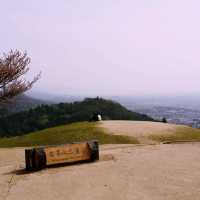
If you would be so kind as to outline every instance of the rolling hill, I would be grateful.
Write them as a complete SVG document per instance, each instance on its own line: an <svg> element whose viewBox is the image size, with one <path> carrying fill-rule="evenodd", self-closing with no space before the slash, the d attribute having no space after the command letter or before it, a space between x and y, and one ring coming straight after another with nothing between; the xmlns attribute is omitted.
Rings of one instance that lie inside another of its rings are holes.
<svg viewBox="0 0 200 200"><path fill-rule="evenodd" d="M47 128L70 123L75 122L87 121L91 119L92 115L95 113L100 113L104 120L126 120L149 121L154 121L150 116L145 115L130 111L118 103L110 100L106 100L101 98L88 98L83 101L71 103L62 103L51 105L42 105L28 111L21 112L4 117L0 118L1 123L0 124L0 137L6 136L8 137L22 135L27 133L36 131L41 130Z"/></svg>

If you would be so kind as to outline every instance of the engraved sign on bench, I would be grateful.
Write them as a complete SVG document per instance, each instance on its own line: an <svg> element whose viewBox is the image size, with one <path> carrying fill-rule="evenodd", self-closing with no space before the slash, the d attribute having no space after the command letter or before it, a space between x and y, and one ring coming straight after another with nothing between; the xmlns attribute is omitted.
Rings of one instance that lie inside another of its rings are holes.
<svg viewBox="0 0 200 200"><path fill-rule="evenodd" d="M31 149L27 149L25 150L26 170L30 171L34 170L38 170L52 165L66 163L73 163L83 161L89 161L91 162L99 159L99 153L98 142L96 141L88 141L90 142L73 143L56 146L50 146L38 148Z"/></svg>

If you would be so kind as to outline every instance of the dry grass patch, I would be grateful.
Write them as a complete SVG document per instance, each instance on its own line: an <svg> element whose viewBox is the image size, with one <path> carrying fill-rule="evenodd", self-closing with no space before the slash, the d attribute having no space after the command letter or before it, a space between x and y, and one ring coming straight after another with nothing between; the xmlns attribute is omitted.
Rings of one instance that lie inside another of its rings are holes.
<svg viewBox="0 0 200 200"><path fill-rule="evenodd" d="M149 136L149 139L154 140L160 142L170 142L185 141L200 141L200 130L198 129L193 128L189 127L179 127L173 132L175 133L169 134L153 134Z"/></svg>

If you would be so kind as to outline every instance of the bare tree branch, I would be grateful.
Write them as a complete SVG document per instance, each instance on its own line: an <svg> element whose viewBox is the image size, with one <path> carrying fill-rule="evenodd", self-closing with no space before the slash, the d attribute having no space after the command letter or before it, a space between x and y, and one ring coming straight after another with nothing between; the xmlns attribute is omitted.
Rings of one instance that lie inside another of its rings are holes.
<svg viewBox="0 0 200 200"><path fill-rule="evenodd" d="M41 73L37 74L33 79L32 81L26 81L23 77L29 70L28 64L29 65L31 61L31 60L27 55L27 53L21 53L20 51L16 50L14 51L12 50L7 54L4 53L2 58L0 58L0 102L2 102L12 98L30 89L37 80L41 77Z"/></svg>

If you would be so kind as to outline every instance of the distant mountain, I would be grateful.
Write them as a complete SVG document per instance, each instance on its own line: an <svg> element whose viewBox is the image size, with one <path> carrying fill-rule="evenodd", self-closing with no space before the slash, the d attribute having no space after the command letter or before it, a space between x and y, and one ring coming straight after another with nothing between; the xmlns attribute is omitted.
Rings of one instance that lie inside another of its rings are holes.
<svg viewBox="0 0 200 200"><path fill-rule="evenodd" d="M71 103L62 103L51 105L42 105L28 111L18 113L5 117L0 118L1 123L0 124L0 136L12 136L21 135L26 133L60 125L75 122L88 121L94 113L100 113L104 120L129 120L150 121L154 121L152 118L144 114L140 114L135 112L131 112L124 107L118 103L110 100L106 100L101 98L88 98L83 101Z"/></svg>
<svg viewBox="0 0 200 200"><path fill-rule="evenodd" d="M200 95L191 95L175 96L171 95L173 96L135 96L131 97L121 96L115 96L111 98L117 101L123 105L129 108L131 107L131 109L138 106L156 106L171 107L182 108L200 110Z"/></svg>
<svg viewBox="0 0 200 200"><path fill-rule="evenodd" d="M37 98L40 99L44 101L49 101L55 103L66 102L70 103L68 102L80 101L84 99L85 98L80 96L76 95L78 96L67 95L61 94L63 95L51 94L46 92L34 91L35 92L31 91L32 92L28 92L28 95L33 98Z"/></svg>
<svg viewBox="0 0 200 200"><path fill-rule="evenodd" d="M14 98L15 99L10 100L7 102L3 104L0 104L0 116L10 115L10 114L27 110L31 108L34 108L38 106L44 104L48 104L52 102L48 101L45 101L33 98L26 95L21 95Z"/></svg>

